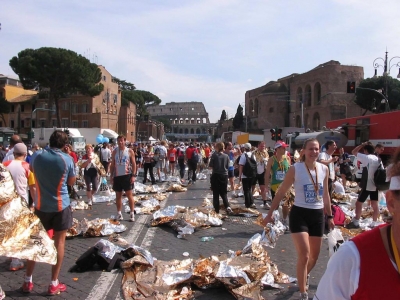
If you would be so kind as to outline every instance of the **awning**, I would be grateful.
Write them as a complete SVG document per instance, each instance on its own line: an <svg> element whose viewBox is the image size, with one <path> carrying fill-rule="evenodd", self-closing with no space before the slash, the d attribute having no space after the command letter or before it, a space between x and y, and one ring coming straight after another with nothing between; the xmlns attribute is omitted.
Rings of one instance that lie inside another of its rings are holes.
<svg viewBox="0 0 400 300"><path fill-rule="evenodd" d="M149 137L149 141L156 141L156 139L151 136Z"/></svg>
<svg viewBox="0 0 400 300"><path fill-rule="evenodd" d="M114 131L110 129L103 129L102 135L105 137L110 138L116 139L118 136L118 134Z"/></svg>

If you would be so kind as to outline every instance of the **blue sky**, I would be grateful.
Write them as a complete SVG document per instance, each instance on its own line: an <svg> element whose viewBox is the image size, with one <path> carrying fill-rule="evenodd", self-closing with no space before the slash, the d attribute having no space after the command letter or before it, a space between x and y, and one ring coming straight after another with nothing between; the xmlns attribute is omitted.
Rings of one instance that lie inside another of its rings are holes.
<svg viewBox="0 0 400 300"><path fill-rule="evenodd" d="M24 48L57 47L66 48L95 59L115 76L133 83L138 89L150 91L160 97L163 105L168 102L198 101L203 102L212 122L218 121L223 109L233 117L239 104L244 102L246 91L293 73L302 73L330 60L338 60L341 64L363 66L365 77L373 76L373 60L384 55L387 46L390 57L400 56L400 28L398 20L400 0L375 1L367 0L306 1L232 0L177 1L173 0L153 1L116 0L112 1L77 0L59 1L2 0L0 4L0 73L15 76L8 64L9 60ZM390 74L395 77L399 71L393 67Z"/></svg>

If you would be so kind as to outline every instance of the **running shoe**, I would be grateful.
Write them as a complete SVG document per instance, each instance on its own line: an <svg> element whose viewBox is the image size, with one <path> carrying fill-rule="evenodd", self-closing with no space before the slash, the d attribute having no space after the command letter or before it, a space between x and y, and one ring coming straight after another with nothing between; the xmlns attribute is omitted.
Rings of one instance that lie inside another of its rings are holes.
<svg viewBox="0 0 400 300"><path fill-rule="evenodd" d="M60 283L59 282L57 286L55 286L52 284L49 285L48 291L48 295L57 295L61 293L62 292L66 291L67 288L65 284Z"/></svg>
<svg viewBox="0 0 400 300"><path fill-rule="evenodd" d="M28 293L32 292L33 288L33 283L31 282L24 282L22 288L22 292L24 293Z"/></svg>
<svg viewBox="0 0 400 300"><path fill-rule="evenodd" d="M122 213L118 213L117 216L117 220L122 221L123 219Z"/></svg>
<svg viewBox="0 0 400 300"><path fill-rule="evenodd" d="M354 222L351 222L345 226L347 227L345 228L350 229L356 229L360 228L360 226L355 224Z"/></svg>
<svg viewBox="0 0 400 300"><path fill-rule="evenodd" d="M135 216L133 212L131 212L130 215L130 221L133 222L135 221Z"/></svg>
<svg viewBox="0 0 400 300"><path fill-rule="evenodd" d="M19 260L17 262L13 262L13 260L10 264L9 270L12 271L17 271L23 268L24 268L24 263Z"/></svg>

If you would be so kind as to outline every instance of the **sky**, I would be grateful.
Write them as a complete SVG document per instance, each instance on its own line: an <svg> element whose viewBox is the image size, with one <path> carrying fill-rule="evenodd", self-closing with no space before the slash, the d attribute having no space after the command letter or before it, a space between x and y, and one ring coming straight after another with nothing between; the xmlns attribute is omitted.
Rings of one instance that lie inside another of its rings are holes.
<svg viewBox="0 0 400 300"><path fill-rule="evenodd" d="M0 74L16 77L9 65L9 60L19 52L27 48L53 47L70 49L103 66L114 76L135 84L137 89L150 91L161 99L161 103L198 101L203 103L211 121L216 123L224 109L230 118L234 116L239 104L244 105L245 92L291 74L306 72L327 61L338 60L341 64L363 66L366 79L374 74L373 61L379 57L384 57L387 48L389 59L400 55L400 28L398 18L400 0L375 1L369 0L292 0L184 0L112 0L67 0L0 0ZM398 70L395 65L391 70L391 75L397 77ZM392 64L400 61L393 58Z"/></svg>

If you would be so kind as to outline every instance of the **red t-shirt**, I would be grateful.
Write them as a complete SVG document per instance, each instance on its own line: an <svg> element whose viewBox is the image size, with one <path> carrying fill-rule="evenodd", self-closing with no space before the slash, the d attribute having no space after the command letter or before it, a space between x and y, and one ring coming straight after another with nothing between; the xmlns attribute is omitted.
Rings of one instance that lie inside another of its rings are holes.
<svg viewBox="0 0 400 300"><path fill-rule="evenodd" d="M71 151L69 154L73 159L74 163L76 164L78 162L78 158L76 154L74 154L76 153Z"/></svg>
<svg viewBox="0 0 400 300"><path fill-rule="evenodd" d="M204 147L205 157L209 158L207 157L210 157L210 152L211 152L209 147L206 147L205 149Z"/></svg>
<svg viewBox="0 0 400 300"><path fill-rule="evenodd" d="M168 160L171 162L175 162L176 160L177 150L174 148L169 148L167 151Z"/></svg>

